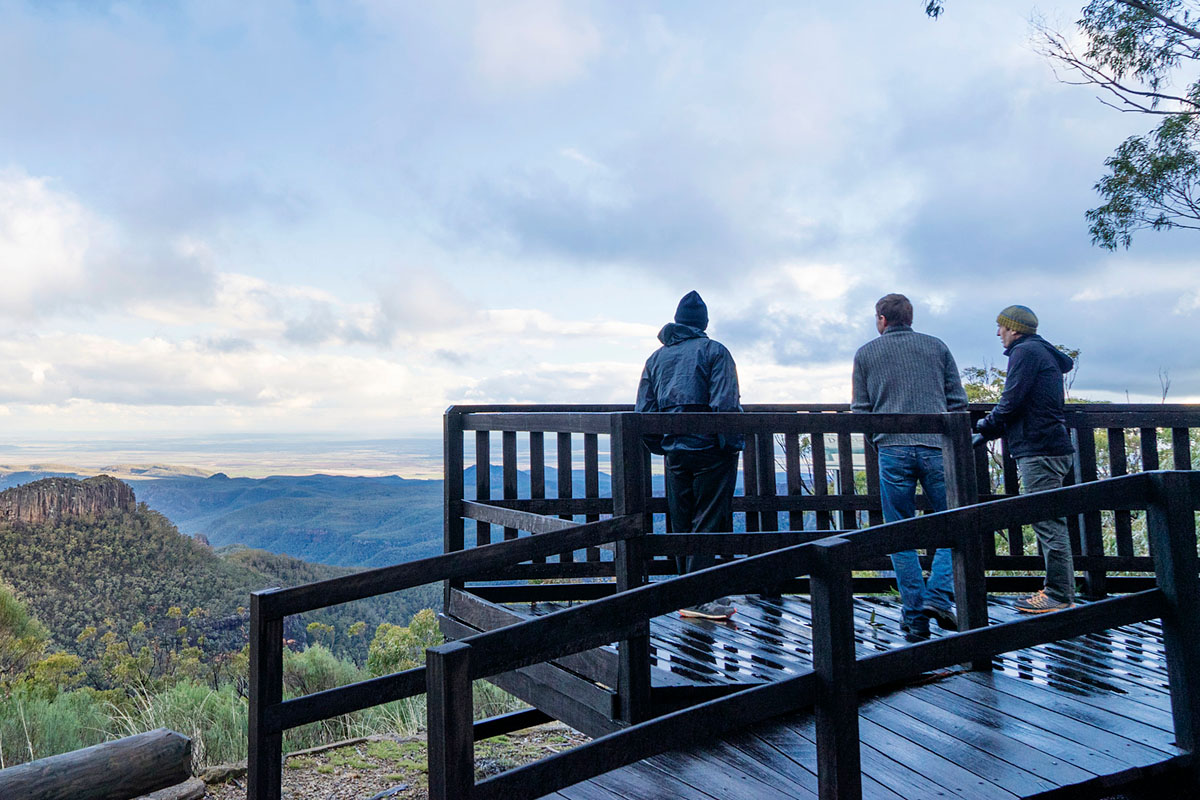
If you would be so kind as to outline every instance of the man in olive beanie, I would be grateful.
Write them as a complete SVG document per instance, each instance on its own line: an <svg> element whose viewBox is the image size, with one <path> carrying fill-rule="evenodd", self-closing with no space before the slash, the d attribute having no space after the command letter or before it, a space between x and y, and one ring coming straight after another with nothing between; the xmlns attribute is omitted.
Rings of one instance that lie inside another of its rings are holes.
<svg viewBox="0 0 1200 800"><path fill-rule="evenodd" d="M1006 451L1016 460L1022 491L1027 493L1059 489L1073 464L1074 449L1065 421L1063 376L1074 368L1073 360L1037 334L1038 318L1028 306L1012 305L1002 310L997 318L997 334L1009 359L1003 393L993 410L976 424L976 445L1004 435ZM1016 609L1026 613L1043 613L1071 607L1074 603L1075 585L1072 553L1065 517L1033 523L1033 527L1044 554L1046 569L1045 589L1016 601Z"/></svg>
<svg viewBox="0 0 1200 800"><path fill-rule="evenodd" d="M673 322L663 326L658 336L662 346L647 360L638 389L635 409L640 412L741 412L740 395L735 363L729 351L704 333L708 323L708 308L698 293L692 290L679 301ZM733 531L732 502L743 436L729 437L719 434L669 434L645 437L651 451L664 456L668 516L672 533ZM679 612L682 616L725 620L736 611L725 597ZM680 572L696 571L714 565L714 555L695 555L681 560Z"/></svg>

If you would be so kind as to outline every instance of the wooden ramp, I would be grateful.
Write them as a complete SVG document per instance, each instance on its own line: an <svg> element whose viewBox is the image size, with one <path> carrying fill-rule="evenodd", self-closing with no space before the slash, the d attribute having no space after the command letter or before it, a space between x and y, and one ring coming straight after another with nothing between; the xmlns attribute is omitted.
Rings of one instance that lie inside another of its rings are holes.
<svg viewBox="0 0 1200 800"><path fill-rule="evenodd" d="M1175 746L1161 630L1155 621L1005 654L995 660L992 674L949 669L863 699L859 722L865 798L1010 798L1087 796L1169 768L1184 757ZM811 712L763 723L705 746L665 753L547 796L577 800L649 800L653 798L713 800L817 798L815 724ZM653 620L652 639L658 670L696 684L757 683L799 673L811 667L807 597L735 597L739 610L732 623L697 622L667 615ZM893 597L860 597L856 599L856 638L860 654L904 645L897 631L899 608ZM988 607L993 623L1016 617L1009 598L993 598Z"/></svg>

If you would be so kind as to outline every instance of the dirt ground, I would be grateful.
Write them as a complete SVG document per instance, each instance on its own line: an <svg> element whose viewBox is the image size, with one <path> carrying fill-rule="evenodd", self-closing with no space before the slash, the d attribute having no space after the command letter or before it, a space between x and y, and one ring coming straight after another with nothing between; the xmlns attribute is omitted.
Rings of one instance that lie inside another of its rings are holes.
<svg viewBox="0 0 1200 800"><path fill-rule="evenodd" d="M373 738L323 751L290 755L285 758L283 773L283 797L292 800L421 800L427 799L426 745L423 739ZM587 741L587 737L560 723L550 723L476 743L476 781ZM235 770L233 776L221 783L209 783L205 800L246 800L245 773Z"/></svg>

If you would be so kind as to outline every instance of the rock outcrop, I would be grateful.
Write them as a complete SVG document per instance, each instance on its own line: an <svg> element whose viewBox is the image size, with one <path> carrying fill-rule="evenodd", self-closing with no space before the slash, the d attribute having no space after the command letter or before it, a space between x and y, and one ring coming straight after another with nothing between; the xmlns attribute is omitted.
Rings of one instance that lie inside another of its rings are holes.
<svg viewBox="0 0 1200 800"><path fill-rule="evenodd" d="M102 475L82 480L59 477L47 478L0 492L0 521L17 521L35 524L49 520L56 521L65 517L84 517L97 518L114 510L133 511L136 507L134 492L128 484L107 475Z"/></svg>

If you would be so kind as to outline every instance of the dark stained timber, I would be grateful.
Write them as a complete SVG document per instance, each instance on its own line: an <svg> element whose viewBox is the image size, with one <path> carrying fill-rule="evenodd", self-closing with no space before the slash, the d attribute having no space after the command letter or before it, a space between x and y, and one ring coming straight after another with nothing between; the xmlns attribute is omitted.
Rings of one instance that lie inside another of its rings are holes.
<svg viewBox="0 0 1200 800"><path fill-rule="evenodd" d="M502 468L503 498L508 499L516 499L518 495L517 444L516 431L503 431L502 436ZM515 539L518 534L517 529L510 527L504 527L503 534L505 540Z"/></svg>
<svg viewBox="0 0 1200 800"><path fill-rule="evenodd" d="M853 455L850 431L838 432L837 439L837 445L839 472L839 494L846 496L856 495L854 476L854 468ZM841 528L847 530L857 529L859 525L857 512L848 511L843 508L841 515Z"/></svg>
<svg viewBox="0 0 1200 800"><path fill-rule="evenodd" d="M487 502L491 497L490 433L485 431L476 431L476 502ZM480 520L476 526L476 546L491 544L491 524Z"/></svg>
<svg viewBox="0 0 1200 800"><path fill-rule="evenodd" d="M814 493L817 497L823 497L828 495L828 485L825 439L824 433L814 433L811 437L813 471ZM816 514L817 526L818 530L829 530L832 526L831 513L825 510L818 510Z"/></svg>

